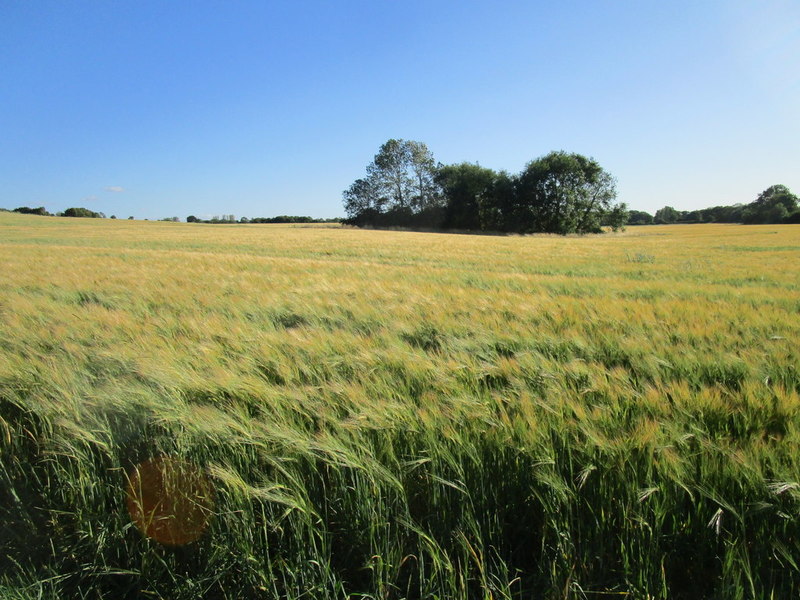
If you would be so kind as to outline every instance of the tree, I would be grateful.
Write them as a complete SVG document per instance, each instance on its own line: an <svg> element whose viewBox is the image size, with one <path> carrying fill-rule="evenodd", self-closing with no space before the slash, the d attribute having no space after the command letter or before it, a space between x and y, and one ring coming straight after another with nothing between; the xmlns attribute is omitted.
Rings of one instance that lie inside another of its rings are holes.
<svg viewBox="0 0 800 600"><path fill-rule="evenodd" d="M188 217L187 215L186 222L189 223L193 223L198 222L198 218L197 217L193 215L189 215Z"/></svg>
<svg viewBox="0 0 800 600"><path fill-rule="evenodd" d="M441 191L435 180L436 166L433 155L424 143L408 140L407 145L410 161L410 166L414 179L412 202L412 211L421 212L440 205Z"/></svg>
<svg viewBox="0 0 800 600"><path fill-rule="evenodd" d="M51 216L44 207L32 208L25 206L13 209L12 213L13 212L24 214L38 215L43 216Z"/></svg>
<svg viewBox="0 0 800 600"><path fill-rule="evenodd" d="M371 184L375 186L381 196L385 197L392 208L404 208L408 207L413 193L412 188L414 182L410 173L411 159L410 147L402 140L391 139L382 145L373 161L367 168L368 177Z"/></svg>
<svg viewBox="0 0 800 600"><path fill-rule="evenodd" d="M362 226L403 226L495 231L578 233L600 232L603 226L623 227L627 220L627 210L624 204L614 204L617 183L595 160L578 154L554 152L529 163L519 176L496 172L471 163L434 166L433 156L425 145L419 142L392 139L384 143L367 169L367 176L356 180L342 195L348 218L345 223Z"/></svg>
<svg viewBox="0 0 800 600"><path fill-rule="evenodd" d="M628 219L628 211L625 203L620 203L615 205L609 210L604 213L601 224L604 226L609 227L615 232L620 230L624 230Z"/></svg>
<svg viewBox="0 0 800 600"><path fill-rule="evenodd" d="M658 210L657 210L654 216L654 222L657 224L667 224L674 223L680 218L680 214L677 210L670 206L666 206Z"/></svg>
<svg viewBox="0 0 800 600"><path fill-rule="evenodd" d="M65 210L62 214L62 216L69 217L92 218L104 218L103 213L91 211L91 210L81 207L72 207Z"/></svg>
<svg viewBox="0 0 800 600"><path fill-rule="evenodd" d="M745 207L742 217L743 222L747 224L770 223L781 223L787 220L798 208L798 198L784 185L777 184L769 187L760 194L755 201Z"/></svg>
<svg viewBox="0 0 800 600"><path fill-rule="evenodd" d="M517 190L518 184L518 177L505 171L499 171L481 198L479 207L481 224L484 230L503 231L517 231L518 217L520 213Z"/></svg>
<svg viewBox="0 0 800 600"><path fill-rule="evenodd" d="M613 177L608 173L593 159L577 154L559 151L550 153L529 163L519 177L517 189L518 214L520 218L519 227L520 232L543 232L564 234L600 232L603 221L613 209L620 214L624 213L624 207L615 207L612 202L616 197L616 183Z"/></svg>
<svg viewBox="0 0 800 600"><path fill-rule="evenodd" d="M344 207L348 218L369 222L373 221L379 215L385 211L387 199L381 196L377 185L374 178L369 178L358 179L343 193Z"/></svg>
<svg viewBox="0 0 800 600"><path fill-rule="evenodd" d="M706 221L721 223L737 223L742 222L743 212L745 208L741 203L729 206L717 206L706 209L703 211L706 216Z"/></svg>
<svg viewBox="0 0 800 600"><path fill-rule="evenodd" d="M458 164L441 166L436 173L435 181L442 190L446 201L444 224L444 228L474 230L496 229L498 218L491 209L493 203L487 201L487 193L490 189L497 175L493 170L474 164L465 162Z"/></svg>
<svg viewBox="0 0 800 600"><path fill-rule="evenodd" d="M367 176L354 182L343 194L344 205L351 224L411 224L420 220L418 216L441 206L441 195L434 178L435 164L433 156L424 143L399 139L390 139L382 145L372 161L367 167Z"/></svg>
<svg viewBox="0 0 800 600"><path fill-rule="evenodd" d="M627 225L638 225L653 224L653 216L648 213L644 211L630 210L628 213L628 218Z"/></svg>

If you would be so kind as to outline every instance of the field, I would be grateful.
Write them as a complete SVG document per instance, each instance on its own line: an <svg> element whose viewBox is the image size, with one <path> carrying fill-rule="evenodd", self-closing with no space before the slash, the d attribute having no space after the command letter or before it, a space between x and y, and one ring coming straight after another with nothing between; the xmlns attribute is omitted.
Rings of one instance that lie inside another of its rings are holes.
<svg viewBox="0 0 800 600"><path fill-rule="evenodd" d="M787 598L800 596L800 226L695 225L630 228L624 233L582 237L503 237L367 231L325 226L210 225L34 217L0 213L0 592L6 598L372 598L376 599Z"/></svg>

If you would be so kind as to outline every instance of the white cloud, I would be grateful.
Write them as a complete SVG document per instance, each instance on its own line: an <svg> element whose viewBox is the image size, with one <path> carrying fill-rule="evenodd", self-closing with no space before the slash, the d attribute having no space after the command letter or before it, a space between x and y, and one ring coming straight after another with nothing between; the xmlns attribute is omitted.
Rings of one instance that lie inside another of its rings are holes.
<svg viewBox="0 0 800 600"><path fill-rule="evenodd" d="M104 189L109 192L119 193L124 191L124 188L120 186L108 186Z"/></svg>
<svg viewBox="0 0 800 600"><path fill-rule="evenodd" d="M91 195L83 198L83 201L92 202L98 200L97 196L93 195Z"/></svg>

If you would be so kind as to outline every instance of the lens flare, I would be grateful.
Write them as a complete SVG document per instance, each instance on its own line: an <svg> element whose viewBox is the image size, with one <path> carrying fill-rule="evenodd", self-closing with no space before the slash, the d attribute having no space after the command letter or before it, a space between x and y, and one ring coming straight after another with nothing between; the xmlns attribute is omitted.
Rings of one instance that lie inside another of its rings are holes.
<svg viewBox="0 0 800 600"><path fill-rule="evenodd" d="M139 530L147 537L167 546L179 546L191 543L199 539L207 528L213 512L214 500L212 486L205 474L193 464L173 458L161 456L141 463L128 473L127 507L132 520Z"/></svg>

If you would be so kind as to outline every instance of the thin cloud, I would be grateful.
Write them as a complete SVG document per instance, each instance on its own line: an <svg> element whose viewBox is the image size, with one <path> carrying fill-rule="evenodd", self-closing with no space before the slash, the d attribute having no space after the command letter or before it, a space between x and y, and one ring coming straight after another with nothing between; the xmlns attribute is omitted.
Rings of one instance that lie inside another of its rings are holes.
<svg viewBox="0 0 800 600"><path fill-rule="evenodd" d="M120 193L124 191L124 188L120 186L108 186L104 189L109 192Z"/></svg>
<svg viewBox="0 0 800 600"><path fill-rule="evenodd" d="M83 201L92 202L97 200L98 199L97 196L93 195L91 195L83 198Z"/></svg>

